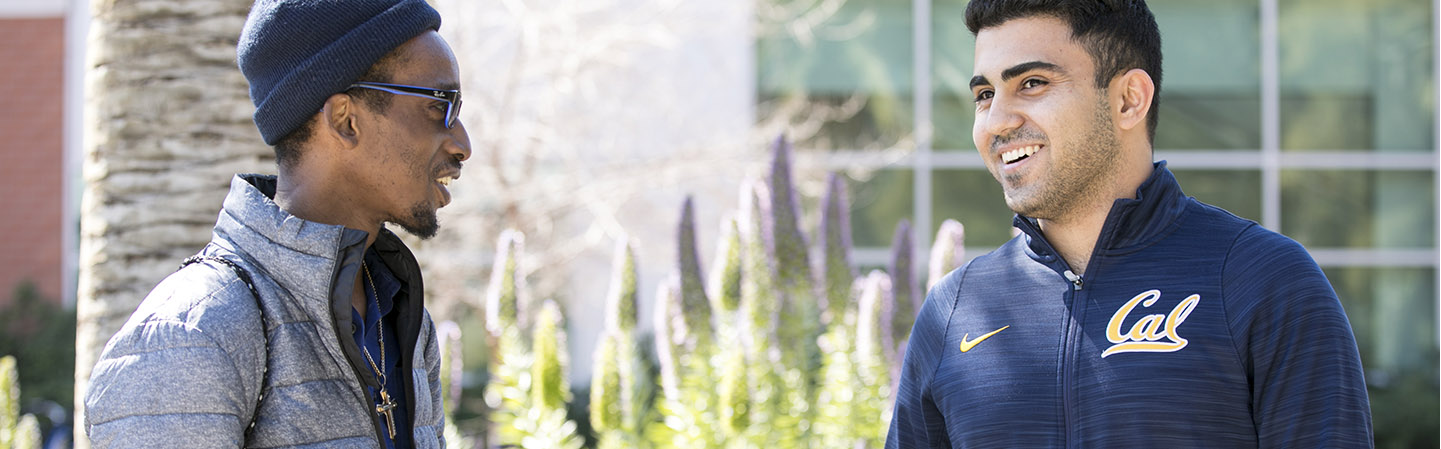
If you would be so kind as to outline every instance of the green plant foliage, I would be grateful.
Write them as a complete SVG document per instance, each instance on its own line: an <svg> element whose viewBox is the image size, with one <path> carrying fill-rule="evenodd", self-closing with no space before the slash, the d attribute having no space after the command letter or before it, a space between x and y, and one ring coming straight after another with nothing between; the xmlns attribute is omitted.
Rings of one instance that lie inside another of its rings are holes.
<svg viewBox="0 0 1441 449"><path fill-rule="evenodd" d="M501 330L501 335L496 338L489 382L484 395L485 402L490 411L489 418L494 430L490 435L502 444L518 444L526 434L518 428L521 424L516 422L528 415L531 404L530 392L532 380L530 369L533 359L531 354L525 350L520 340L519 328Z"/></svg>
<svg viewBox="0 0 1441 449"><path fill-rule="evenodd" d="M858 402L861 397L861 380L856 370L854 348L856 314L853 307L848 307L822 337L820 343L824 355L822 378L816 404L817 413L815 434L821 447L851 448L856 446L857 438L854 426L858 415ZM850 294L855 296L861 289L857 285ZM845 301L851 305L855 301Z"/></svg>
<svg viewBox="0 0 1441 449"><path fill-rule="evenodd" d="M964 237L964 226L956 220L948 219L942 223L932 246L928 272L927 291L941 280L945 275L961 266L965 259Z"/></svg>
<svg viewBox="0 0 1441 449"><path fill-rule="evenodd" d="M765 186L768 191L769 204L763 206L769 214L770 235L773 240L774 256L779 268L779 282L782 287L788 289L799 286L809 286L812 279L809 275L810 267L806 240L799 227L800 212L798 197L792 182L790 161L791 147L782 135L773 142L770 175Z"/></svg>
<svg viewBox="0 0 1441 449"><path fill-rule="evenodd" d="M687 367L681 367L679 359L680 355L687 350L686 343L690 333L683 316L678 279L673 277L661 283L656 296L654 322L654 332L657 358L660 368L664 397L677 397L679 393L679 379Z"/></svg>
<svg viewBox="0 0 1441 449"><path fill-rule="evenodd" d="M795 432L782 421L788 410L785 404L787 386L782 377L786 367L781 356L780 343L776 337L777 319L780 309L775 267L769 251L765 206L769 195L763 184L753 181L742 191L741 250L742 267L741 300L742 343L747 349L746 359L751 396L749 402L750 424L747 434L754 445L773 448L784 432Z"/></svg>
<svg viewBox="0 0 1441 449"><path fill-rule="evenodd" d="M462 433L458 427L448 419L447 420L443 435L448 446L459 447L471 447L475 446L474 439L468 435Z"/></svg>
<svg viewBox="0 0 1441 449"><path fill-rule="evenodd" d="M710 279L711 304L715 330L717 334L717 352L712 359L716 378L707 379L717 391L717 432L714 436L716 440L741 444L750 422L750 388L746 358L749 351L743 341L742 334L748 327L741 313L743 249L739 222L733 217L727 217L722 223Z"/></svg>
<svg viewBox="0 0 1441 449"><path fill-rule="evenodd" d="M751 419L751 394L747 356L751 352L746 342L751 339L742 336L751 326L741 310L742 286L743 246L739 222L733 217L727 217L722 223L710 283L711 301L718 346L712 361L716 378L706 380L717 391L717 431L713 438L727 443L726 447L743 447Z"/></svg>
<svg viewBox="0 0 1441 449"><path fill-rule="evenodd" d="M745 343L752 348L776 348L774 332L780 308L774 260L770 255L766 212L764 208L768 201L769 193L760 182L750 182L742 189L740 230L741 246L741 269L740 308L744 325L743 336L749 338Z"/></svg>
<svg viewBox="0 0 1441 449"><path fill-rule="evenodd" d="M457 323L447 320L436 324L436 331L441 364L439 378L444 409L448 421L455 408L455 404L459 397L459 383L462 373L461 368L462 364L461 329Z"/></svg>
<svg viewBox="0 0 1441 449"><path fill-rule="evenodd" d="M866 440L865 447L882 448L884 436L889 424L893 401L891 390L891 365L885 353L887 343L885 336L890 330L883 318L883 307L892 302L890 277L881 271L873 271L865 278L859 301L854 357L855 371L859 381L853 416L857 418L852 424L856 435Z"/></svg>
<svg viewBox="0 0 1441 449"><path fill-rule="evenodd" d="M43 441L38 420L34 415L26 414L19 419L15 429L11 436L8 447L15 449L39 449Z"/></svg>
<svg viewBox="0 0 1441 449"><path fill-rule="evenodd" d="M628 357L634 367L635 381L632 385L631 402L633 418L627 424L631 428L626 432L627 439L624 447L628 449L650 449L648 432L654 429L653 424L665 419L665 412L659 407L663 401L663 393L658 385L660 381L660 368L658 364L659 355L654 353L656 346L653 334L637 334L630 350L624 351L623 357Z"/></svg>
<svg viewBox="0 0 1441 449"><path fill-rule="evenodd" d="M0 355L14 355L17 365L25 368L19 372L18 382L25 386L18 400L21 405L29 407L48 401L56 403L68 411L72 409L74 402L75 341L76 331L75 311L73 307L65 307L57 300L44 296L32 282L23 281L12 291L10 304L0 309ZM43 427L53 425L46 416L37 416Z"/></svg>
<svg viewBox="0 0 1441 449"><path fill-rule="evenodd" d="M636 327L638 317L637 306L638 295L637 290L636 264L633 244L626 238L621 238L617 243L609 292L606 297L606 328L624 333L633 333Z"/></svg>
<svg viewBox="0 0 1441 449"><path fill-rule="evenodd" d="M710 301L705 291L701 266L699 260L692 202L689 196L683 204L677 239L679 274L678 284L679 310L683 317L685 326L688 332L683 345L688 352L697 352L699 357L708 359L713 350L715 332L712 323L712 313Z"/></svg>
<svg viewBox="0 0 1441 449"><path fill-rule="evenodd" d="M746 362L745 350L739 346L729 347L721 355L720 381L717 390L719 398L718 420L721 421L719 439L728 441L741 442L750 425L750 408L749 375Z"/></svg>
<svg viewBox="0 0 1441 449"><path fill-rule="evenodd" d="M609 291L607 295L604 322L604 332L612 334L618 347L616 363L620 382L619 396L621 415L619 430L629 437L638 435L645 429L646 415L650 410L641 369L642 361L637 353L638 348L636 330L638 307L637 269L634 245L628 238L622 238L617 243Z"/></svg>
<svg viewBox="0 0 1441 449"><path fill-rule="evenodd" d="M821 380L815 404L816 414L815 440L824 448L855 448L858 441L864 441L858 434L855 423L861 415L858 410L861 386L854 362L854 345L857 316L857 297L861 289L850 260L849 208L843 179L832 173L828 180L828 188L822 204L823 211L820 226L822 260L820 273L823 277L823 297L827 303L823 319L829 325L818 343L823 355Z"/></svg>
<svg viewBox="0 0 1441 449"><path fill-rule="evenodd" d="M528 377L531 382L525 407L510 420L510 429L501 428L502 444L516 444L526 448L580 449L585 441L578 435L576 423L567 417L567 404L571 398L566 372L567 358L564 348L566 337L562 314L558 305L552 301L545 301L539 309L531 335L534 349Z"/></svg>
<svg viewBox="0 0 1441 449"><path fill-rule="evenodd" d="M684 428L673 429L668 426L673 423L679 424L688 414L684 404L672 404L680 398L680 379L683 369L679 366L678 357L683 350L682 346L687 331L682 316L678 280L673 277L661 283L656 294L654 321L654 340L657 359L659 363L664 415L666 419L647 430L648 437L658 447L670 447Z"/></svg>
<svg viewBox="0 0 1441 449"><path fill-rule="evenodd" d="M713 266L710 279L711 302L717 331L724 346L739 346L740 320L735 316L740 309L742 270L742 245L738 223L736 219L728 217L722 222L716 253L716 262Z"/></svg>
<svg viewBox="0 0 1441 449"><path fill-rule="evenodd" d="M524 276L520 269L524 235L516 231L508 230L501 234L485 305L486 315L486 328L491 337L489 343L491 347L490 375L484 397L493 431L487 435L501 444L518 444L531 433L524 429L532 429L543 416L532 413L531 400L532 374L530 370L534 360L525 341L519 314L527 294Z"/></svg>
<svg viewBox="0 0 1441 449"><path fill-rule="evenodd" d="M854 307L851 299L854 295L852 288L856 275L850 259L851 239L849 221L849 206L844 179L833 172L829 175L825 197L822 202L823 209L819 229L821 237L822 255L820 273L823 278L820 283L824 289L820 295L826 306L820 320L826 325L839 324L847 311Z"/></svg>
<svg viewBox="0 0 1441 449"><path fill-rule="evenodd" d="M656 419L650 398L653 394L649 373L645 366L636 330L638 314L637 269L634 245L628 238L622 238L617 242L609 289L605 299L604 324L600 343L594 354L589 410L591 426L598 438L598 448L632 448L641 446L648 423Z"/></svg>
<svg viewBox="0 0 1441 449"><path fill-rule="evenodd" d="M20 389L18 383L18 375L15 358L11 356L0 357L0 447L10 447L17 427L19 416Z"/></svg>
<svg viewBox="0 0 1441 449"><path fill-rule="evenodd" d="M889 269L892 305L883 309L885 313L885 318L890 333L884 336L886 344L884 348L887 360L898 364L901 358L900 349L908 338L920 306L917 296L913 267L912 233L909 221L904 219L898 223L891 249L892 255Z"/></svg>
<svg viewBox="0 0 1441 449"><path fill-rule="evenodd" d="M543 408L564 409L570 395L565 368L567 357L563 349L565 344L565 331L559 306L555 302L547 300L542 306L537 317L537 322L532 334L535 361L531 368L535 385L532 389L532 404Z"/></svg>
<svg viewBox="0 0 1441 449"><path fill-rule="evenodd" d="M765 231L776 269L777 285L782 291L786 309L783 314L788 316L794 313L800 328L782 334L782 338L788 342L815 337L804 333L817 334L819 311L813 296L811 269L807 240L799 226L800 211L797 194L791 180L790 155L792 149L782 136L773 143L773 156L770 175L764 187L767 194L763 198L768 199L770 203L761 205L761 211L768 214L763 223L771 228ZM795 332L794 338L786 338L790 332Z"/></svg>
<svg viewBox="0 0 1441 449"><path fill-rule="evenodd" d="M1429 364L1418 368L1396 372L1368 372L1368 387L1375 433L1375 447L1379 449L1429 448L1438 447L1437 425L1438 421L1438 411L1435 399L1438 395L1435 353L1429 357ZM1380 382L1373 381L1373 376L1384 380Z"/></svg>
<svg viewBox="0 0 1441 449"><path fill-rule="evenodd" d="M663 416L646 434L656 448L720 448L724 442L716 436L719 425L717 407L719 396L710 380L714 378L710 350L696 350L694 332L688 327L678 279L673 278L661 285L657 294L655 321L656 349L660 364L663 389L662 403L659 408Z"/></svg>
<svg viewBox="0 0 1441 449"><path fill-rule="evenodd" d="M8 356L0 357L0 448L29 449L39 448L41 441L41 435L38 422L33 415L20 415L20 398L19 375L15 356Z"/></svg>
<svg viewBox="0 0 1441 449"><path fill-rule="evenodd" d="M486 327L493 337L500 337L505 330L521 327L521 321L526 303L526 286L523 272L520 266L520 257L523 253L524 235L518 231L509 229L502 232L497 245L497 253L492 269L492 274L485 302L486 320Z"/></svg>
<svg viewBox="0 0 1441 449"><path fill-rule="evenodd" d="M623 418L621 400L621 382L618 363L620 352L616 335L612 332L603 332L593 356L594 366L592 370L592 380L590 390L589 415L592 429L603 438L607 434L620 432Z"/></svg>
<svg viewBox="0 0 1441 449"><path fill-rule="evenodd" d="M663 441L676 448L721 448L723 441L715 436L720 426L720 397L714 385L721 358L717 357L715 329L712 320L717 314L711 310L711 304L701 283L701 269L697 252L692 203L688 198L683 206L678 235L679 277L671 282L663 283L657 295L656 323L657 351L669 351L670 366L661 363L662 378L667 381L662 409L666 416L663 422L671 438L667 441L658 438L656 446L664 448Z"/></svg>
<svg viewBox="0 0 1441 449"><path fill-rule="evenodd" d="M462 376L462 364L461 330L459 325L453 321L448 320L435 324L441 362L440 377L441 396L443 401L445 423L444 434L447 442L458 447L467 447L472 445L470 439L463 436L455 422L455 411L460 398L460 380Z"/></svg>
<svg viewBox="0 0 1441 449"><path fill-rule="evenodd" d="M880 448L889 423L894 350L911 326L894 324L897 302L918 295L911 268L909 227L902 222L892 266L897 279L878 270L858 279L850 262L849 209L841 177L831 176L822 208L817 270L810 265L808 243L798 224L801 213L790 175L790 146L777 140L769 179L747 181L741 189L739 218L723 221L708 284L703 282L694 222L694 204L689 198L683 203L676 238L677 257L674 274L661 283L656 293L653 342L637 332L637 270L633 243L624 238L618 243L603 318L605 325L596 345L588 405L584 407L597 448L690 448L711 449ZM503 238L487 310L499 327L487 401L494 409L500 443L528 447L571 447L577 427L563 413L570 398L558 385L564 382L563 342L558 306L545 305L533 333L520 333L522 315L507 315L524 307L523 277L515 271L519 237ZM901 315L913 321L916 308L911 304ZM533 353L519 336L530 335Z"/></svg>
<svg viewBox="0 0 1441 449"><path fill-rule="evenodd" d="M771 226L769 234L773 243L771 256L776 262L777 285L779 289L780 312L777 333L778 342L781 346L782 364L786 370L782 376L786 383L783 421L793 418L797 421L792 429L804 442L810 439L807 433L814 413L813 405L822 357L816 340L822 333L820 302L814 287L807 241L799 226L800 209L796 191L792 182L790 162L791 146L782 135L772 145L773 156L770 175L766 187L769 191L769 206L761 208L770 214L765 221Z"/></svg>
<svg viewBox="0 0 1441 449"><path fill-rule="evenodd" d="M533 407L526 410L526 413L513 422L514 427L513 431L521 436L519 440L509 444L515 447L530 449L581 449L586 441L577 434L577 424L567 417L567 412L564 408L554 409L543 407Z"/></svg>

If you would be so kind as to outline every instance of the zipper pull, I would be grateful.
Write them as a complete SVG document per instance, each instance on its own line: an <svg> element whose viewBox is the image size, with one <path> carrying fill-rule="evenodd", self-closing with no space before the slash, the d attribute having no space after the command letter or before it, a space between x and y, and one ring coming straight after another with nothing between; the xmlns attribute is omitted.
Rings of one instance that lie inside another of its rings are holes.
<svg viewBox="0 0 1441 449"><path fill-rule="evenodd" d="M1083 286L1083 278L1079 275L1074 274L1071 270L1067 270L1062 273L1074 286L1074 290L1081 290Z"/></svg>

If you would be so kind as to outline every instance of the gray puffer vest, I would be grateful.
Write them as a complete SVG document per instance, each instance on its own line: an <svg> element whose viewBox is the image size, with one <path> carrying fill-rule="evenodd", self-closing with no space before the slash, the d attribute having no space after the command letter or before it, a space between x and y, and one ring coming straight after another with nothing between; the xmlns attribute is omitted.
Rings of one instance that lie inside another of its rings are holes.
<svg viewBox="0 0 1441 449"><path fill-rule="evenodd" d="M239 265L252 279L259 301L232 268L215 261L192 264L167 277L151 291L120 331L108 342L92 376L85 399L85 427L94 448L336 447L379 447L381 429L374 423L373 401L364 385L379 385L351 335L351 291L365 248L363 231L305 221L282 211L273 201L275 177L240 174L234 178L210 242L200 255L225 259ZM423 285L414 256L395 235L383 229L373 245L389 268L406 286L396 298L397 321L403 356L415 445L419 448L443 448L443 411L438 379L440 363L434 324L423 306Z"/></svg>

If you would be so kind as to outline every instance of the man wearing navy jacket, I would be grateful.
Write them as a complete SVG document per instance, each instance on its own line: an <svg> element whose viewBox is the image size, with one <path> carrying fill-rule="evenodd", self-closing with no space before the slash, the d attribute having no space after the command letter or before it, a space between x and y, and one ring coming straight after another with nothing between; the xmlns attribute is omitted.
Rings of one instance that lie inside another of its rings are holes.
<svg viewBox="0 0 1441 449"><path fill-rule="evenodd" d="M1338 298L1311 256L1295 241L1185 195L1164 162L1153 162L1152 149L1161 76L1160 35L1144 0L972 0L966 11L967 27L976 35L975 76L970 82L976 105L973 139L991 174L1000 182L1021 235L949 274L931 290L913 329L903 367L886 448L997 447L1367 447L1372 445L1369 407L1356 342Z"/></svg>

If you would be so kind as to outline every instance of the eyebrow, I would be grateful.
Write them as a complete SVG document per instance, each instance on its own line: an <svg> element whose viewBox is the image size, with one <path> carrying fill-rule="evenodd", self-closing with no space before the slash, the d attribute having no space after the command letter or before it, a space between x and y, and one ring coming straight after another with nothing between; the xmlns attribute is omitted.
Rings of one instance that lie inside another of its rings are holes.
<svg viewBox="0 0 1441 449"><path fill-rule="evenodd" d="M1059 66L1048 62L1038 61L1031 61L1015 65L1001 72L1001 81L1007 81L1028 72L1035 70L1045 70L1062 73L1066 71ZM978 86L983 85L990 85L990 81L984 75L975 75L970 82L970 87L973 89Z"/></svg>

